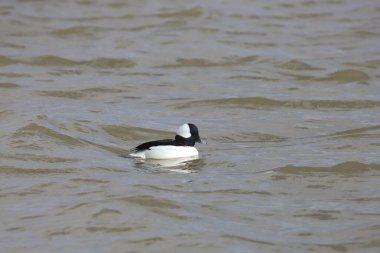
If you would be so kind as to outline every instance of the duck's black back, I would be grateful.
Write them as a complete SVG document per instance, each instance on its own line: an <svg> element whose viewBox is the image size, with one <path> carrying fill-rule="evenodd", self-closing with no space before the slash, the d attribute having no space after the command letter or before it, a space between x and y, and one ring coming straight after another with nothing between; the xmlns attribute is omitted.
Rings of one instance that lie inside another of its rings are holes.
<svg viewBox="0 0 380 253"><path fill-rule="evenodd" d="M154 146L162 146L166 145L177 146L194 146L196 141L195 140L193 136L191 136L188 138L183 138L182 136L176 135L175 138L175 140L170 139L166 139L154 141L152 141L141 144L133 149L134 152L143 151L148 149ZM198 136L197 138L199 139L199 136L197 135Z"/></svg>
<svg viewBox="0 0 380 253"><path fill-rule="evenodd" d="M178 145L175 140L167 139L162 140L152 141L141 144L133 149L133 151L143 151L148 149L153 146L173 145L175 146Z"/></svg>

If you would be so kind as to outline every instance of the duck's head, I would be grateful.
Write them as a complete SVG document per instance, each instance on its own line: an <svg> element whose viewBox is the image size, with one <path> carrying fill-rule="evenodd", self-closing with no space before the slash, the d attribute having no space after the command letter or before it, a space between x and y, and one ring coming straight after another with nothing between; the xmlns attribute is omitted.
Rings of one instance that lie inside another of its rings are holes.
<svg viewBox="0 0 380 253"><path fill-rule="evenodd" d="M179 127L176 133L177 134L175 138L177 142L178 142L182 145L187 146L194 146L196 142L197 143L206 143L200 138L198 129L195 125L191 123L186 123L188 124L184 124Z"/></svg>

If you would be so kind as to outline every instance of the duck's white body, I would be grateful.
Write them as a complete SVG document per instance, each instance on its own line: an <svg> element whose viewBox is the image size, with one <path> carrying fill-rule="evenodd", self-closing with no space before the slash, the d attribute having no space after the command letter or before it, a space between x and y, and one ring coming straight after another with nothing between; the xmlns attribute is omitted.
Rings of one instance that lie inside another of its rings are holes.
<svg viewBox="0 0 380 253"><path fill-rule="evenodd" d="M149 148L149 149L130 154L130 156L145 159L170 159L186 157L196 157L200 156L198 151L195 147L185 146L178 146L164 145L162 146L154 146Z"/></svg>
<svg viewBox="0 0 380 253"><path fill-rule="evenodd" d="M169 139L153 141L148 142L141 144L132 150L132 153L128 154L132 157L135 157L145 159L168 159L198 157L199 154L197 149L194 146L196 142L203 143L203 142L199 136L198 129L194 124L189 123L180 126L176 134L175 139Z"/></svg>

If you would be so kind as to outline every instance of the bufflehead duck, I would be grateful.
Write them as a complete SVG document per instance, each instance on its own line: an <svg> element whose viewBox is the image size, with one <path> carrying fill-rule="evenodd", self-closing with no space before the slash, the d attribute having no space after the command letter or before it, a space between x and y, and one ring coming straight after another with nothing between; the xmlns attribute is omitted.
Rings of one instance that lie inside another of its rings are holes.
<svg viewBox="0 0 380 253"><path fill-rule="evenodd" d="M198 157L198 150L194 147L195 143L204 143L199 136L198 129L194 124L189 123L181 125L176 133L175 140L167 139L147 142L140 145L131 150L130 156L139 158L148 159L168 159L186 157Z"/></svg>

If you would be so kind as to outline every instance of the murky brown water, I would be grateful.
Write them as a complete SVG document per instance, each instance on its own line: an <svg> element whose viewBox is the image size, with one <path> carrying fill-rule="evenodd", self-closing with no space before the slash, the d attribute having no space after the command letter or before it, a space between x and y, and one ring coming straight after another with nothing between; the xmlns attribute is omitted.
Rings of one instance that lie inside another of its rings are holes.
<svg viewBox="0 0 380 253"><path fill-rule="evenodd" d="M380 4L374 0L218 1L118 1L114 0L30 1L2 0L0 7L0 252L380 252L380 238ZM144 141L172 136L177 127L186 122L196 123L208 145L198 146L202 159L172 167L140 162L121 157L131 148Z"/></svg>

